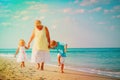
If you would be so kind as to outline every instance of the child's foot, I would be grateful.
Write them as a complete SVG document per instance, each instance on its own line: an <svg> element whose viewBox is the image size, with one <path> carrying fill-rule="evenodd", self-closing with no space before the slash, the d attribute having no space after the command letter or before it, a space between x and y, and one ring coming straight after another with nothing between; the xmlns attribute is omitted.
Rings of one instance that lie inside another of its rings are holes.
<svg viewBox="0 0 120 80"><path fill-rule="evenodd" d="M61 73L64 73L64 71L61 71Z"/></svg>
<svg viewBox="0 0 120 80"><path fill-rule="evenodd" d="M62 65L60 64L62 63L58 63L58 66Z"/></svg>

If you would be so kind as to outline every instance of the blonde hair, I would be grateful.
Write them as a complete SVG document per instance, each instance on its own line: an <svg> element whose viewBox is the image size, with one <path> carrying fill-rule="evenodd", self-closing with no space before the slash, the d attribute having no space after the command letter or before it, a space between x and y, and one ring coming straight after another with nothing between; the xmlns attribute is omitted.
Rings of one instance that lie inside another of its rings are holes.
<svg viewBox="0 0 120 80"><path fill-rule="evenodd" d="M24 46L25 45L25 41L22 39L20 39L19 42L19 46Z"/></svg>
<svg viewBox="0 0 120 80"><path fill-rule="evenodd" d="M41 21L40 20L36 20L35 23L35 28L36 26L37 25L41 25Z"/></svg>

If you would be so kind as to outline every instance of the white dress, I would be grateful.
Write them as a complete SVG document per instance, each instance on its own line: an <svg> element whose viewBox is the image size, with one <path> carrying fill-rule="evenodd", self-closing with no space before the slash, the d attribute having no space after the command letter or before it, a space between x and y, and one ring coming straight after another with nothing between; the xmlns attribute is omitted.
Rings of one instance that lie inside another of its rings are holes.
<svg viewBox="0 0 120 80"><path fill-rule="evenodd" d="M35 35L34 42L32 50L32 53L31 62L36 63L46 62L50 61L50 55L48 45L48 41L47 40L45 27L43 27L42 30L37 30L39 29L35 28Z"/></svg>
<svg viewBox="0 0 120 80"><path fill-rule="evenodd" d="M21 47L20 46L19 51L17 58L17 62L22 62L26 60L26 58L25 47Z"/></svg>

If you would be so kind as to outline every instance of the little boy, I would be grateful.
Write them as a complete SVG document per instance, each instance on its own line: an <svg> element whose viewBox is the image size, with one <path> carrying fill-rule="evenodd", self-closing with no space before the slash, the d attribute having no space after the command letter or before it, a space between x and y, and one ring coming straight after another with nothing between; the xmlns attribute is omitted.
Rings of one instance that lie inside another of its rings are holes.
<svg viewBox="0 0 120 80"><path fill-rule="evenodd" d="M62 44L64 43L57 42L54 40L53 39L50 43L50 47L56 49L57 49L58 53L59 52L57 56L58 58L58 66L62 67L61 68L61 73L64 73L63 69L64 71L64 64L66 55L67 45L68 44Z"/></svg>

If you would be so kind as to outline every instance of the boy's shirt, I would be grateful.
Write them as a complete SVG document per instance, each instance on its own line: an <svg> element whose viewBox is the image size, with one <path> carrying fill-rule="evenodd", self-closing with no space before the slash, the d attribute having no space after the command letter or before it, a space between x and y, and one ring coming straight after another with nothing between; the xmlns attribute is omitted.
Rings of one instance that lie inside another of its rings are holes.
<svg viewBox="0 0 120 80"><path fill-rule="evenodd" d="M66 55L64 47L66 44L58 42L57 43L57 47L56 48L58 52L59 52L62 57L66 57Z"/></svg>

